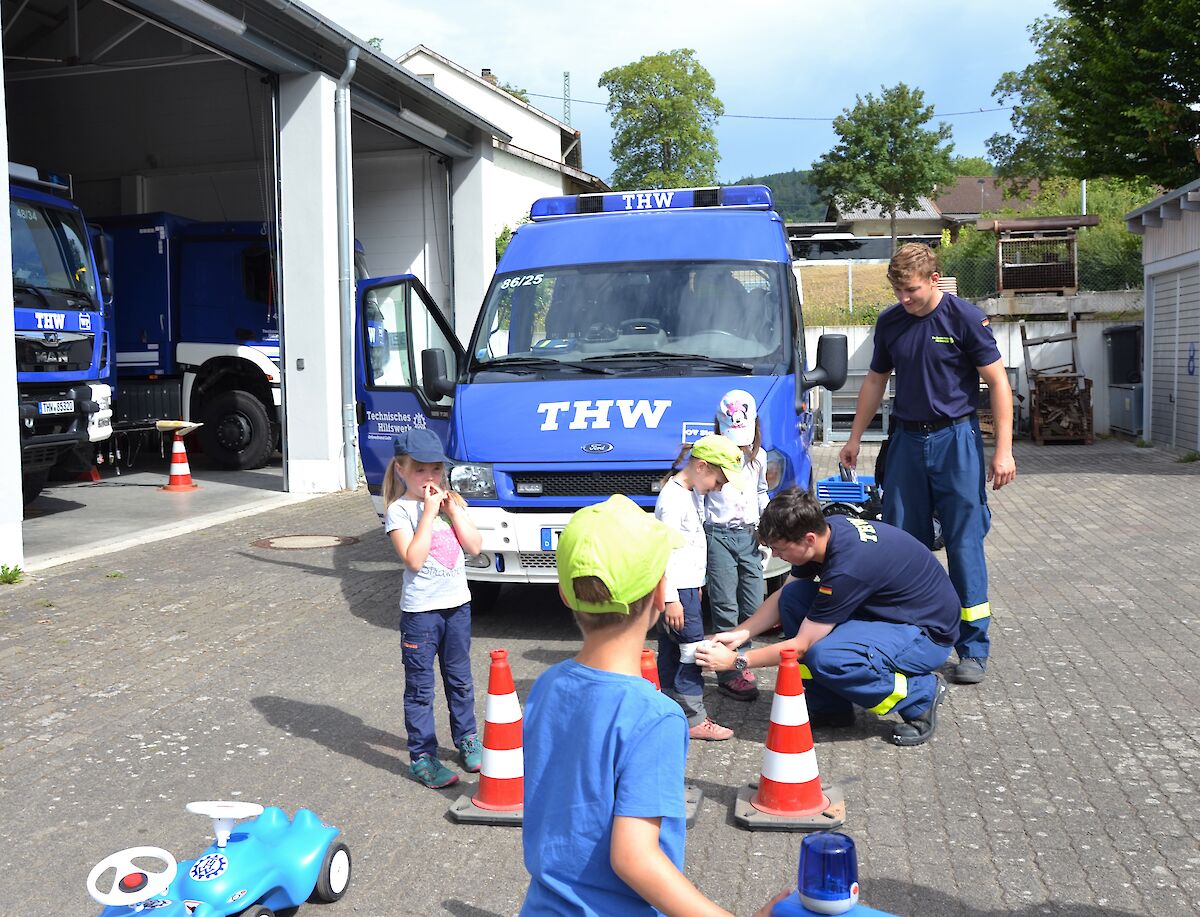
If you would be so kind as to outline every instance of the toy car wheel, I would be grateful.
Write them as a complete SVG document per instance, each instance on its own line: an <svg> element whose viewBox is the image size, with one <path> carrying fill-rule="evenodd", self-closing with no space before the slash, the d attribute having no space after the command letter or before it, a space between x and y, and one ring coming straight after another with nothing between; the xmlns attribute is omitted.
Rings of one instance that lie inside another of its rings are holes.
<svg viewBox="0 0 1200 917"><path fill-rule="evenodd" d="M323 902L335 902L342 898L350 882L352 867L350 851L346 844L339 842L330 845L326 852L311 899Z"/></svg>
<svg viewBox="0 0 1200 917"><path fill-rule="evenodd" d="M250 908L242 912L238 917L275 917L274 911L262 905L255 905Z"/></svg>

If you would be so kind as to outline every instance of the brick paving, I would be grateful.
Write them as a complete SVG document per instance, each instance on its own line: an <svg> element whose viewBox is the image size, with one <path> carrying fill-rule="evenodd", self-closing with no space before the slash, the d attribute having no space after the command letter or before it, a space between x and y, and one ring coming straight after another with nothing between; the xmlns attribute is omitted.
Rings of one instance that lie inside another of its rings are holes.
<svg viewBox="0 0 1200 917"><path fill-rule="evenodd" d="M4 700L0 776L0 914L98 913L82 888L90 866L115 849L153 843L190 859L207 843L209 823L182 810L190 799L229 797L312 809L344 830L354 854L355 875L348 896L327 913L483 917L516 913L527 882L516 829L456 826L444 814L459 790L430 791L407 779L396 619L397 566L364 493L319 499L40 574L18 587L0 587L0 686ZM933 744L909 750L887 744L890 724L863 713L854 729L815 733L822 775L845 791L867 904L901 915L991 916L1192 915L1200 912L1200 668L1194 660L1200 645L1200 463L1181 464L1169 453L1108 439L1091 447L1018 445L1018 482L993 497L994 529L988 543L995 611L993 664L983 686L953 688ZM746 832L734 826L731 809L737 787L757 774L770 703L737 704L711 691L713 716L737 731L734 741L693 745L688 776L707 796L688 840L688 874L707 894L736 913L747 914L794 878L800 835ZM489 648L507 646L521 698L544 667L573 653L578 638L550 589L514 588L476 622L473 658L481 718ZM281 552L252 546L263 537L294 533L354 535L357 545ZM822 475L837 461L833 446L816 449Z"/></svg>

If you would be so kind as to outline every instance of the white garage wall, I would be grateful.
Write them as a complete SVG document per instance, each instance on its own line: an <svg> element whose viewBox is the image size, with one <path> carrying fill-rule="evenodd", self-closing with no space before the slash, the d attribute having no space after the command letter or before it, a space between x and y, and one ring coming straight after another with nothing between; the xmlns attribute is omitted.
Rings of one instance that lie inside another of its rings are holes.
<svg viewBox="0 0 1200 917"><path fill-rule="evenodd" d="M442 309L449 315L451 269L445 169L436 155L424 150L360 153L354 156L354 201L355 237L363 244L370 273L374 276L411 273L419 278Z"/></svg>
<svg viewBox="0 0 1200 917"><path fill-rule="evenodd" d="M532 203L540 197L563 195L563 175L559 172L498 149L495 153L494 163L497 174L493 187L493 194L488 203L488 218L495 236L506 226L513 230L523 220L527 220Z"/></svg>

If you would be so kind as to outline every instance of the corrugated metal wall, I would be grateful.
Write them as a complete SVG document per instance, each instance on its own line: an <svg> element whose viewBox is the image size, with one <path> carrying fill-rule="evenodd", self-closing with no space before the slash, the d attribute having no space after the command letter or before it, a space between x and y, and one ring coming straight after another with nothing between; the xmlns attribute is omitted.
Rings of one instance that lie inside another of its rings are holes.
<svg viewBox="0 0 1200 917"><path fill-rule="evenodd" d="M1200 449L1200 333L1200 266L1191 266L1154 276L1151 280L1153 313L1150 376L1151 386L1151 414L1148 439L1154 443L1189 450Z"/></svg>

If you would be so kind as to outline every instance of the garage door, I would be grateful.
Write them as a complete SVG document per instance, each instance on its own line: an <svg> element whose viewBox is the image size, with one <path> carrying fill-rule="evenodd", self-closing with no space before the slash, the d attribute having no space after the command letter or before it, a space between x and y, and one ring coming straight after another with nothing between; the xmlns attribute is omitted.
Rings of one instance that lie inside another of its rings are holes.
<svg viewBox="0 0 1200 917"><path fill-rule="evenodd" d="M1200 266L1193 266L1156 276L1152 279L1153 311L1151 374L1152 393L1150 439L1153 443L1189 450L1200 449L1200 310Z"/></svg>

